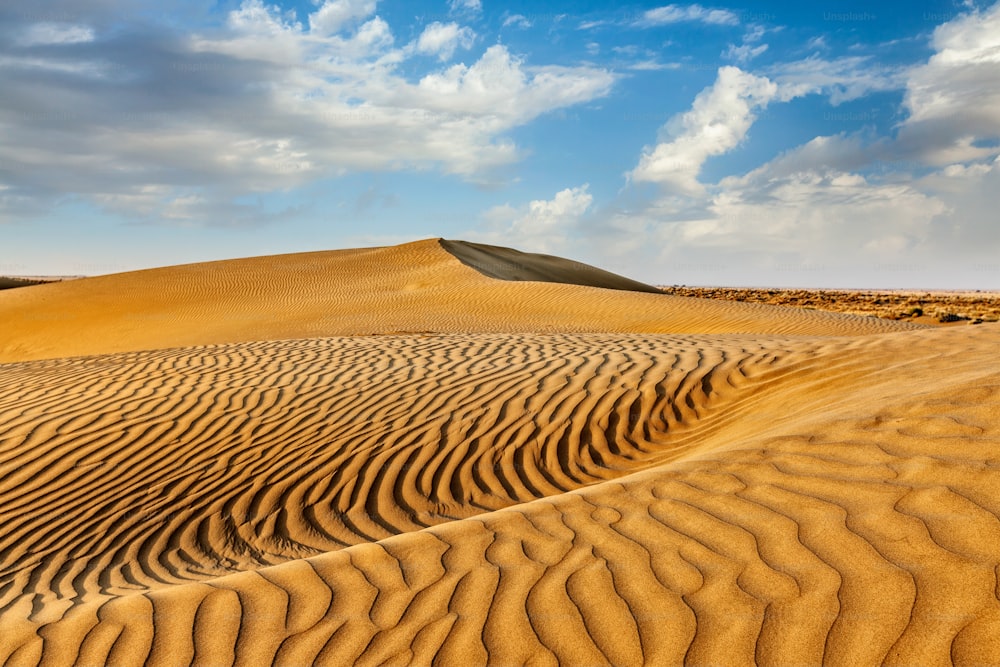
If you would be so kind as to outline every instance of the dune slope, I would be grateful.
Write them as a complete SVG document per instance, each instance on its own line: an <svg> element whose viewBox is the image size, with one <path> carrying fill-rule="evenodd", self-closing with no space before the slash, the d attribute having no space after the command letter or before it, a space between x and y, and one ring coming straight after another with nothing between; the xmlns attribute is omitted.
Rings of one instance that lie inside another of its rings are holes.
<svg viewBox="0 0 1000 667"><path fill-rule="evenodd" d="M523 254L517 280L497 280L463 263L436 239L391 247L273 256L178 266L103 276L17 290L0 290L0 362L16 361L220 343L314 337L409 333L635 332L678 333L760 333L853 335L912 328L911 324L793 309L778 311L763 305L695 299L627 290L629 285L647 287L608 273L555 258ZM453 241L447 246L468 257L477 247ZM498 258L515 257L516 250L491 249ZM552 276L587 284L552 282Z"/></svg>

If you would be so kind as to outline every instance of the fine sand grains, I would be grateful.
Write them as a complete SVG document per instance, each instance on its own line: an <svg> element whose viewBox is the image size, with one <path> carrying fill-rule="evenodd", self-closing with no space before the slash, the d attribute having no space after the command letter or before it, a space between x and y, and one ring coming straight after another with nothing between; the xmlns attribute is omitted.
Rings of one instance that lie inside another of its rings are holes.
<svg viewBox="0 0 1000 667"><path fill-rule="evenodd" d="M432 241L389 249L323 254L357 285L371 285L363 265L393 289L354 297L324 270L306 279L291 270L243 300L232 297L289 257L226 263L215 287L132 274L74 293L111 319L70 312L64 323L31 329L68 293L44 290L5 305L26 316L6 334L7 354L24 358L0 364L0 665L612 664L943 665L1000 662L1000 327L931 329L764 306L732 305L639 292L574 264L477 245L460 261ZM112 334L155 282L164 326ZM370 325L381 335L321 335L301 329L355 326L375 303ZM211 318L257 312L261 326L249 332ZM493 307L511 310L506 331ZM86 285L85 280L10 293Z"/></svg>

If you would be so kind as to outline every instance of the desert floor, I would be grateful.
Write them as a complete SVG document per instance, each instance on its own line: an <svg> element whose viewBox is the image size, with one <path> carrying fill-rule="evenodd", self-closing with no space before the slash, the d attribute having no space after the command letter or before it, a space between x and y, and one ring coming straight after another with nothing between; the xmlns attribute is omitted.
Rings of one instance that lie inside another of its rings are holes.
<svg viewBox="0 0 1000 667"><path fill-rule="evenodd" d="M1000 324L936 327L912 321L671 294L567 260L439 239L384 248L265 257L166 268L3 290L0 303L0 665L536 664L611 665L913 665L1000 664Z"/></svg>
<svg viewBox="0 0 1000 667"><path fill-rule="evenodd" d="M923 324L977 324L1000 321L1000 292L992 291L894 290L830 290L665 286L660 288L666 293L674 295L782 305L898 320L906 319Z"/></svg>

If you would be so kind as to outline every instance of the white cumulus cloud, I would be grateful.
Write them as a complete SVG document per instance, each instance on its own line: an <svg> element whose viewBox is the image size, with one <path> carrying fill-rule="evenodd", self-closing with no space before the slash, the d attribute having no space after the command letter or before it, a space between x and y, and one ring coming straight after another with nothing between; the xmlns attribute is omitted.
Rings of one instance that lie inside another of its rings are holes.
<svg viewBox="0 0 1000 667"><path fill-rule="evenodd" d="M592 205L593 197L588 191L589 186L585 184L579 187L567 188L557 193L552 199L531 201L525 206L515 207L508 204L495 207L486 212L483 217L488 226L486 231L469 233L473 237L486 242L502 244L534 252L556 252L565 253L565 248L573 242L575 231L580 220Z"/></svg>
<svg viewBox="0 0 1000 667"><path fill-rule="evenodd" d="M909 72L903 104L909 114L901 127L899 140L912 155L930 164L939 165L955 162L987 158L997 154L996 142L1000 139L1000 2L985 11L972 11L940 26L934 32L932 42L935 52L927 63Z"/></svg>
<svg viewBox="0 0 1000 667"><path fill-rule="evenodd" d="M472 46L476 35L469 27L461 27L455 22L445 24L434 22L427 26L416 41L416 50L420 53L427 55L436 55L440 60L445 61L450 59L457 48L468 49Z"/></svg>
<svg viewBox="0 0 1000 667"><path fill-rule="evenodd" d="M638 182L655 182L667 188L689 193L701 191L698 175L703 164L707 158L727 152L740 144L756 117L756 112L765 107L777 94L778 86L766 78L753 75L735 67L720 67L715 83L696 97L690 110L671 119L664 128L667 139L644 151L637 166L631 173L631 178Z"/></svg>
<svg viewBox="0 0 1000 667"><path fill-rule="evenodd" d="M352 21L368 17L375 13L376 7L376 0L325 0L318 10L309 16L310 29L316 34L329 35L339 32L344 26Z"/></svg>

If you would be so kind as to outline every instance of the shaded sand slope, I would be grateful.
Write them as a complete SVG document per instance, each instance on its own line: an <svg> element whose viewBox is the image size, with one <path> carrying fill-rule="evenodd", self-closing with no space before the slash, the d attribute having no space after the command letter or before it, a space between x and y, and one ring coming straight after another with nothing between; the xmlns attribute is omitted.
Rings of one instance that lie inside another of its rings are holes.
<svg viewBox="0 0 1000 667"><path fill-rule="evenodd" d="M40 284L44 281L23 278L0 276L0 290L31 286Z"/></svg>
<svg viewBox="0 0 1000 667"><path fill-rule="evenodd" d="M623 335L385 337L264 342L0 366L0 507L11 512L0 521L0 662L11 664L348 664L643 664L988 664L1000 661L1000 371L995 362L1000 328L985 326L850 338Z"/></svg>
<svg viewBox="0 0 1000 667"><path fill-rule="evenodd" d="M429 332L543 332L766 333L830 335L854 335L911 328L916 325L811 311L624 291L626 286L646 287L611 274L553 258L526 255L517 271L517 280L496 280L470 267L444 249L438 239L392 247L276 256L187 265L97 277L23 289L0 291L0 362L218 343L328 336ZM452 242L448 245L465 258L480 251L472 245ZM513 258L515 251L491 249L498 257ZM555 279L581 281L587 285L550 282Z"/></svg>
<svg viewBox="0 0 1000 667"><path fill-rule="evenodd" d="M488 276L499 280L549 282L660 294L660 289L581 263L554 256L523 252L508 248L460 241L440 240L441 246L465 264Z"/></svg>

